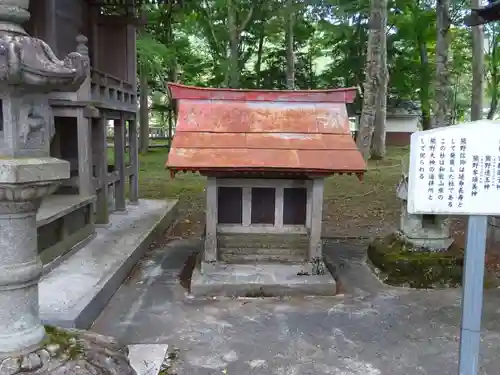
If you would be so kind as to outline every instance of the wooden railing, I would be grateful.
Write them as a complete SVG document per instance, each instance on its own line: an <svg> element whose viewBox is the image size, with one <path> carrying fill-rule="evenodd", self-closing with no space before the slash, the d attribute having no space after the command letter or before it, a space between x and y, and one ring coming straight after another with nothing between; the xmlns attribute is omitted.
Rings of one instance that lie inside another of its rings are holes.
<svg viewBox="0 0 500 375"><path fill-rule="evenodd" d="M133 85L109 74L93 69L91 71L91 100L101 107L111 109L122 110L133 112L137 112L137 95Z"/></svg>

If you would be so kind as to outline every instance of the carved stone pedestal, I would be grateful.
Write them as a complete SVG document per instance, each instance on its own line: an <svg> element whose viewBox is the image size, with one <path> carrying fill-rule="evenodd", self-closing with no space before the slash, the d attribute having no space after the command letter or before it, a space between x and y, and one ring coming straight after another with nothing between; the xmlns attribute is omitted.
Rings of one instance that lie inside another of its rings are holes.
<svg viewBox="0 0 500 375"><path fill-rule="evenodd" d="M50 328L46 331L39 318L38 291L38 284L42 271L42 265L37 252L37 237L36 214L42 199L55 191L61 181L69 177L69 162L48 157L44 158L0 159L0 375L28 374L117 375L135 375L128 361L126 348L119 345L112 339L81 331L67 331Z"/></svg>
<svg viewBox="0 0 500 375"><path fill-rule="evenodd" d="M37 252L37 237L36 214L41 202L42 198L53 193L61 181L69 177L69 163L55 158L22 158L14 159L0 160L0 319L0 358L14 354L28 352L37 347L44 338L45 332L39 317L38 294L38 282L42 272L42 265Z"/></svg>

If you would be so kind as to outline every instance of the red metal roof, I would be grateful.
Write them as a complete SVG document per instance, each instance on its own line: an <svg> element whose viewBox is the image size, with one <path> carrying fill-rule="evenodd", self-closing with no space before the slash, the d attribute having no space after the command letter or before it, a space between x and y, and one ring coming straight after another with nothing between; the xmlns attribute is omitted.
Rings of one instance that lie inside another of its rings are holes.
<svg viewBox="0 0 500 375"><path fill-rule="evenodd" d="M291 172L327 175L334 173L364 173L366 165L351 136L345 104L354 100L356 93L356 88L344 89L300 91L246 90L198 88L174 84L169 85L173 99L179 99L176 131L166 167L173 171L198 171L206 173L227 170L233 172L250 172L254 171L271 172Z"/></svg>

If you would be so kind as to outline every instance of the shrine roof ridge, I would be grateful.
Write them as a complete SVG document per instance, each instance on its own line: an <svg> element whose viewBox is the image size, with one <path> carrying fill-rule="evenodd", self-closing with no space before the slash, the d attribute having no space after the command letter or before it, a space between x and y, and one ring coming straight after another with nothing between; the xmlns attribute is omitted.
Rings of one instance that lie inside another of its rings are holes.
<svg viewBox="0 0 500 375"><path fill-rule="evenodd" d="M339 103L353 103L359 88L354 87L316 90L282 90L248 89L214 88L191 86L169 82L167 85L173 99L222 100L253 101L290 102L311 102L320 103L324 102Z"/></svg>

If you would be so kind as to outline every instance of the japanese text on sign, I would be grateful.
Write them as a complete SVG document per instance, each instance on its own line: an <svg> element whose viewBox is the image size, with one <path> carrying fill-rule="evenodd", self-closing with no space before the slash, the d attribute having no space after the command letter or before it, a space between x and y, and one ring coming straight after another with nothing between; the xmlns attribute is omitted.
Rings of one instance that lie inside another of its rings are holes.
<svg viewBox="0 0 500 375"><path fill-rule="evenodd" d="M486 215L500 213L500 123L494 127L499 131L495 137L485 136L480 130L474 128L474 123L463 125L453 126L436 130L417 132L412 137L408 198L408 211L415 213L470 214L482 214ZM488 122L490 135L492 127Z"/></svg>

